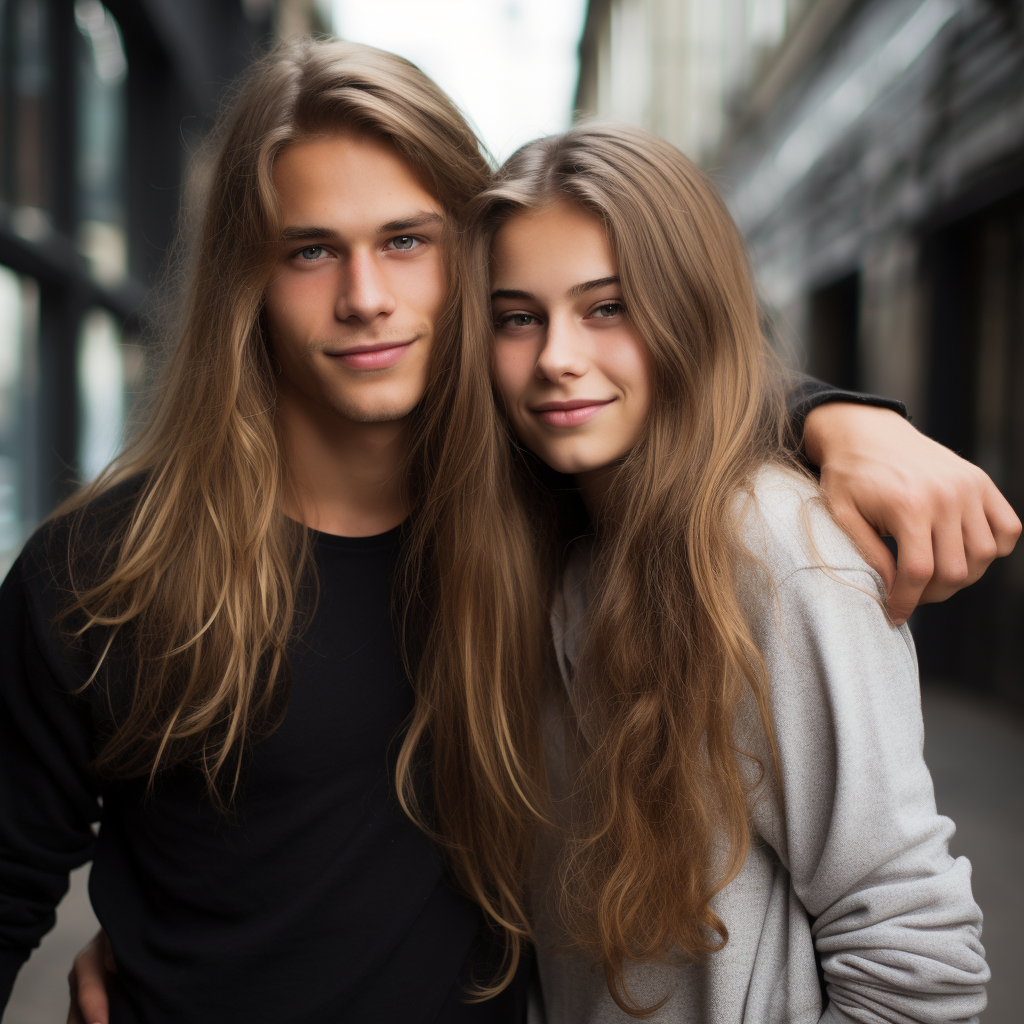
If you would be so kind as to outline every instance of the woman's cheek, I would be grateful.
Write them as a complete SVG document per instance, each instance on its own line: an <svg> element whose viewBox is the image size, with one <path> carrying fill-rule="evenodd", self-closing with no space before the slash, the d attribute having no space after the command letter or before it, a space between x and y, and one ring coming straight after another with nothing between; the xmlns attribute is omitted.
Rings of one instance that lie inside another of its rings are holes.
<svg viewBox="0 0 1024 1024"><path fill-rule="evenodd" d="M498 341L495 347L493 364L495 380L498 390L507 409L511 412L515 409L528 384L532 370L532 365L524 347Z"/></svg>

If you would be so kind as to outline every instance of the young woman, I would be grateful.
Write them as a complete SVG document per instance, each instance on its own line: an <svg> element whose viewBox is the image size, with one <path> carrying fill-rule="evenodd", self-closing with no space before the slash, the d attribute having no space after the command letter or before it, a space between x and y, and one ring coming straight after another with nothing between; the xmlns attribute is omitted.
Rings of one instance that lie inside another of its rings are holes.
<svg viewBox="0 0 1024 1024"><path fill-rule="evenodd" d="M480 203L481 245L490 247L495 384L514 434L547 468L523 454L521 479L556 578L552 624L560 672L543 737L556 819L535 866L532 912L548 1024L613 1021L630 1015L672 1022L962 1021L984 1008L987 973L967 861L946 852L953 824L937 814L923 750L916 658L910 632L886 619L881 581L833 521L812 480L786 453L783 376L762 333L743 243L712 185L679 151L649 133L618 125L582 127L526 146L507 163Z"/></svg>

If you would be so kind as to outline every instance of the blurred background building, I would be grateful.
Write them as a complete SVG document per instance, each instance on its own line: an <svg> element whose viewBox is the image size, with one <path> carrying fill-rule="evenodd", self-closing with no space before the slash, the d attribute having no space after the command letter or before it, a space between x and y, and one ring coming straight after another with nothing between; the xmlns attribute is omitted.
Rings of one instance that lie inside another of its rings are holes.
<svg viewBox="0 0 1024 1024"><path fill-rule="evenodd" d="M147 291L155 280L175 227L189 155L207 128L225 86L273 36L327 26L313 0L75 0L0 0L0 569L4 572L28 532L80 479L93 477L119 448L132 393L143 381L145 356L138 339Z"/></svg>
<svg viewBox="0 0 1024 1024"><path fill-rule="evenodd" d="M1024 507L1024 235L1024 2L1010 0L591 0L583 39L577 105L581 110L637 123L665 136L715 175L749 244L764 299L800 366L834 384L902 398L922 430L984 468L1018 510ZM924 674L997 694L1024 708L1024 548L992 567L983 581L947 604L921 609L913 618Z"/></svg>
<svg viewBox="0 0 1024 1024"><path fill-rule="evenodd" d="M177 0L175 0L0 0L0 571L4 572L26 536L79 479L93 477L123 443L126 418L151 364L142 333L149 295L175 231L192 159L232 78L275 39L322 29L393 50L413 59L452 93L499 159L528 137L564 128L576 108L649 127L676 144L716 176L750 245L764 300L795 363L832 382L903 398L920 428L986 468L1019 512L1024 504L1024 0ZM994 977L985 1024L1016 1024L1024 998L1020 921L1024 915L1024 817L1019 782L1024 765L1024 545L967 592L913 616L925 681L927 752L940 808L960 825L953 849L971 856ZM94 929L83 869L76 873L54 930L21 973L3 1024L48 1024L65 1018L65 975L75 953Z"/></svg>

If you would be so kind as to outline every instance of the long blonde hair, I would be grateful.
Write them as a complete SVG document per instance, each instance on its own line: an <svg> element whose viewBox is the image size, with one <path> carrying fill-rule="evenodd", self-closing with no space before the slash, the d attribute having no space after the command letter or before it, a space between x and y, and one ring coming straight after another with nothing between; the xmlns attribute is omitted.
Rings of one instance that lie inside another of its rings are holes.
<svg viewBox="0 0 1024 1024"><path fill-rule="evenodd" d="M635 1004L625 983L624 964L673 956L700 957L723 947L728 933L709 901L741 868L749 843L744 757L733 744L740 704L752 694L772 748L764 665L738 601L738 583L747 566L735 511L738 497L764 462L788 458L782 370L764 337L744 245L726 208L706 176L666 141L634 127L591 123L527 145L512 156L476 205L481 247L487 247L501 225L516 215L558 201L574 203L600 217L607 229L628 314L651 355L652 410L642 438L622 463L596 527L598 540L585 638L575 686L583 700L582 761L575 776L578 816L564 842L559 882L561 918L571 940L587 949L604 968L610 990L622 1009L639 1016L654 1009ZM563 535L549 555L556 562L567 538ZM729 847L723 864L718 845L723 835Z"/></svg>
<svg viewBox="0 0 1024 1024"><path fill-rule="evenodd" d="M306 531L280 513L279 497L288 480L275 429L275 377L260 316L278 233L272 169L281 149L301 139L338 130L384 139L416 170L444 208L448 295L438 322L427 391L413 414L406 478L411 509L399 606L417 701L398 761L398 789L409 812L448 843L455 875L508 935L507 983L527 929L521 901L530 850L528 825L541 798L535 681L542 677L544 617L536 598L542 583L530 532L513 490L503 429L490 395L487 304L472 286L462 237L468 202L490 182L490 169L471 130L446 96L411 63L390 54L350 43L303 39L278 48L254 65L223 120L180 329L150 416L137 438L97 481L82 488L56 513L72 525L67 556L72 582L66 621L76 634L102 638L92 686L110 673L107 652L124 647L134 665L135 681L96 766L107 775L146 775L185 760L199 765L215 801L230 802L245 749L277 724L288 694L287 646L302 624L297 592L311 565ZM133 497L109 536L96 537L96 500L120 485ZM423 810L415 780L428 760L434 793Z"/></svg>

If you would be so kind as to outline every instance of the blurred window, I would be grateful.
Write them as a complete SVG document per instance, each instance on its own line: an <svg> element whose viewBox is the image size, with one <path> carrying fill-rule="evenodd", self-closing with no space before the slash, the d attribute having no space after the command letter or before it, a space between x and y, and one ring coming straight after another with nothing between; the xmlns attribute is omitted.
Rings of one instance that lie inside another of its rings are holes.
<svg viewBox="0 0 1024 1024"><path fill-rule="evenodd" d="M79 439L79 467L81 479L87 481L94 479L119 452L123 444L125 420L125 386L126 380L125 353L119 323L105 310L95 309L88 312L83 319L78 348L78 385L81 416Z"/></svg>
<svg viewBox="0 0 1024 1024"><path fill-rule="evenodd" d="M103 285L118 285L127 274L124 181L127 62L119 25L100 0L75 0L74 15L78 30L76 81L77 116L78 248L89 261L93 277Z"/></svg>
<svg viewBox="0 0 1024 1024"><path fill-rule="evenodd" d="M0 573L5 573L37 517L37 510L33 507L35 492L31 476L35 471L34 432L32 428L35 413L36 373L35 357L39 302L37 285L32 279L21 277L5 267L0 266Z"/></svg>
<svg viewBox="0 0 1024 1024"><path fill-rule="evenodd" d="M50 232L51 186L48 129L50 123L51 75L48 6L45 0L0 0L0 88L2 92L0 124L3 159L0 168L0 191L4 200L12 207L15 231L27 238L38 239Z"/></svg>

